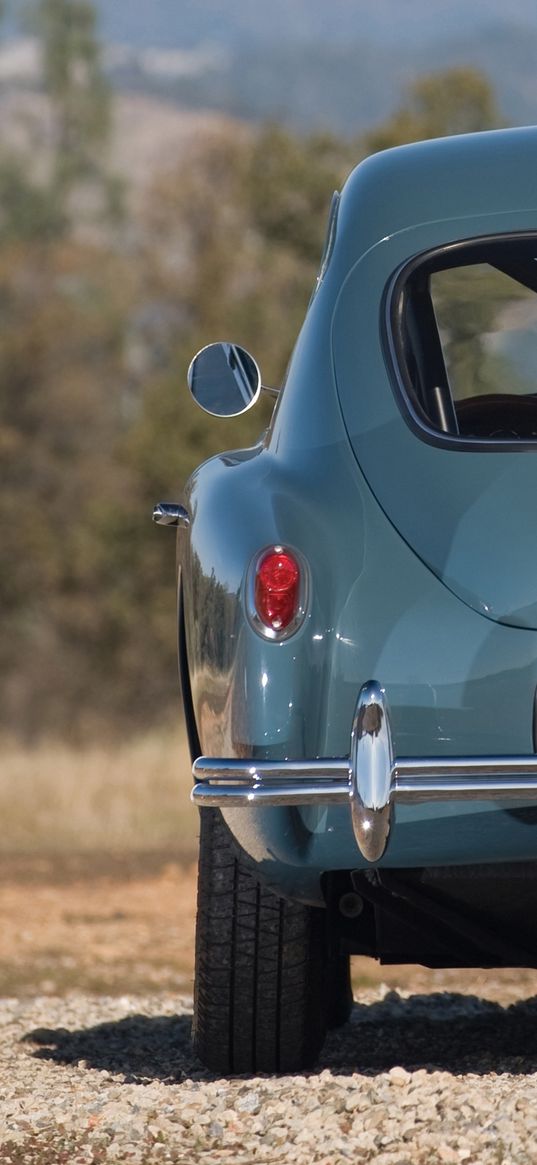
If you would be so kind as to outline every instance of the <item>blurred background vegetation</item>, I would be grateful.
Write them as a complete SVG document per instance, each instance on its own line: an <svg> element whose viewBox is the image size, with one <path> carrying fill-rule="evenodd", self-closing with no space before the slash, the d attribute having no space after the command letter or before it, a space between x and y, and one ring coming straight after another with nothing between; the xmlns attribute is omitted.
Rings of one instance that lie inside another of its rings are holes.
<svg viewBox="0 0 537 1165"><path fill-rule="evenodd" d="M211 423L190 404L185 387L186 366L197 349L213 339L232 339L254 352L268 384L280 383L315 279L331 195L354 165L369 152L415 139L502 125L493 90L485 75L465 64L411 81L400 106L381 123L359 133L294 129L284 124L240 120L221 113L184 113L181 133L156 156L131 151L132 172L125 160L144 131L137 97L129 104L112 89L104 65L94 6L86 0L38 0L24 7L24 32L35 52L32 82L13 93L3 80L0 144L0 451L0 601L2 608L0 729L29 744L57 736L76 744L164 727L177 717L174 535L151 526L152 502L179 498L185 478L199 461L216 450L252 442L267 421L262 407L238 422Z"/></svg>

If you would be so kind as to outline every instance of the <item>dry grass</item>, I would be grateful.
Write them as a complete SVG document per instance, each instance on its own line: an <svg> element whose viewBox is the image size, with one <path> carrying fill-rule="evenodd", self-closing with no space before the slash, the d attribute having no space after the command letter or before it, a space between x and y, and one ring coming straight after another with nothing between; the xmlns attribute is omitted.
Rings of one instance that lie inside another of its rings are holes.
<svg viewBox="0 0 537 1165"><path fill-rule="evenodd" d="M126 744L77 750L61 743L28 750L5 741L0 756L0 932L3 938L0 959L0 994L59 993L73 989L94 991L190 989L192 975L198 821L188 796L191 782L189 757L183 733L151 734ZM353 980L356 989L383 981L390 986L421 990L467 990L506 1002L535 991L535 972L495 970L492 995L489 971L430 971L414 967L382 967L367 958L353 959Z"/></svg>
<svg viewBox="0 0 537 1165"><path fill-rule="evenodd" d="M97 746L78 751L62 743L43 745L36 749L27 749L5 742L0 757L0 821L3 825L0 852L5 856L20 854L52 855L102 853L122 854L158 852L193 858L197 847L197 813L189 801L191 781L190 764L184 733L178 731L145 736L120 745Z"/></svg>

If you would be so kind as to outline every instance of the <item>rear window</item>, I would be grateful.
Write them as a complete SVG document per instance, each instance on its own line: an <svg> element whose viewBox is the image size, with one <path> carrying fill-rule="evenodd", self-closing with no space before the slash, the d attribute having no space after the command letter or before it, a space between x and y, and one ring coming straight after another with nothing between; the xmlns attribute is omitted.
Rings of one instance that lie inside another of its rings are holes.
<svg viewBox="0 0 537 1165"><path fill-rule="evenodd" d="M390 306L391 326L402 401L414 427L445 440L495 447L506 442L515 446L537 441L537 240L534 235L455 246L425 257L407 267L397 279Z"/></svg>

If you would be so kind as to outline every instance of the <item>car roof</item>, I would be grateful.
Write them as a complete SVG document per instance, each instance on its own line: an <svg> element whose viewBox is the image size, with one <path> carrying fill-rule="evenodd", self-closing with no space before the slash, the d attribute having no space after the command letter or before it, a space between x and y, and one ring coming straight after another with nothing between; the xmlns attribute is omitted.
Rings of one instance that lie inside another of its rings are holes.
<svg viewBox="0 0 537 1165"><path fill-rule="evenodd" d="M343 189L339 211L335 252L344 252L349 265L379 241L403 230L432 222L488 215L491 221L491 233L495 231L494 215L537 209L537 127L531 126L455 136L409 144L372 155L359 164L349 177Z"/></svg>

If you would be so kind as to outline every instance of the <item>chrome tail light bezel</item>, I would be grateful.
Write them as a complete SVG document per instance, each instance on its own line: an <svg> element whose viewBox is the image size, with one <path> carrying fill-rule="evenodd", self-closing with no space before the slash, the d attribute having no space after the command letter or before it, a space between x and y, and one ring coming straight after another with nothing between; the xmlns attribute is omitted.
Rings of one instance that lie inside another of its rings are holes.
<svg viewBox="0 0 537 1165"><path fill-rule="evenodd" d="M271 642L280 643L292 637L303 625L309 612L311 585L309 567L303 555L292 546L285 544L270 544L263 547L251 560L245 580L245 606L248 622L258 635ZM261 564L269 553L290 555L295 561L299 570L298 596L295 614L288 625L280 629L276 629L266 624L259 614L256 603L256 582Z"/></svg>

